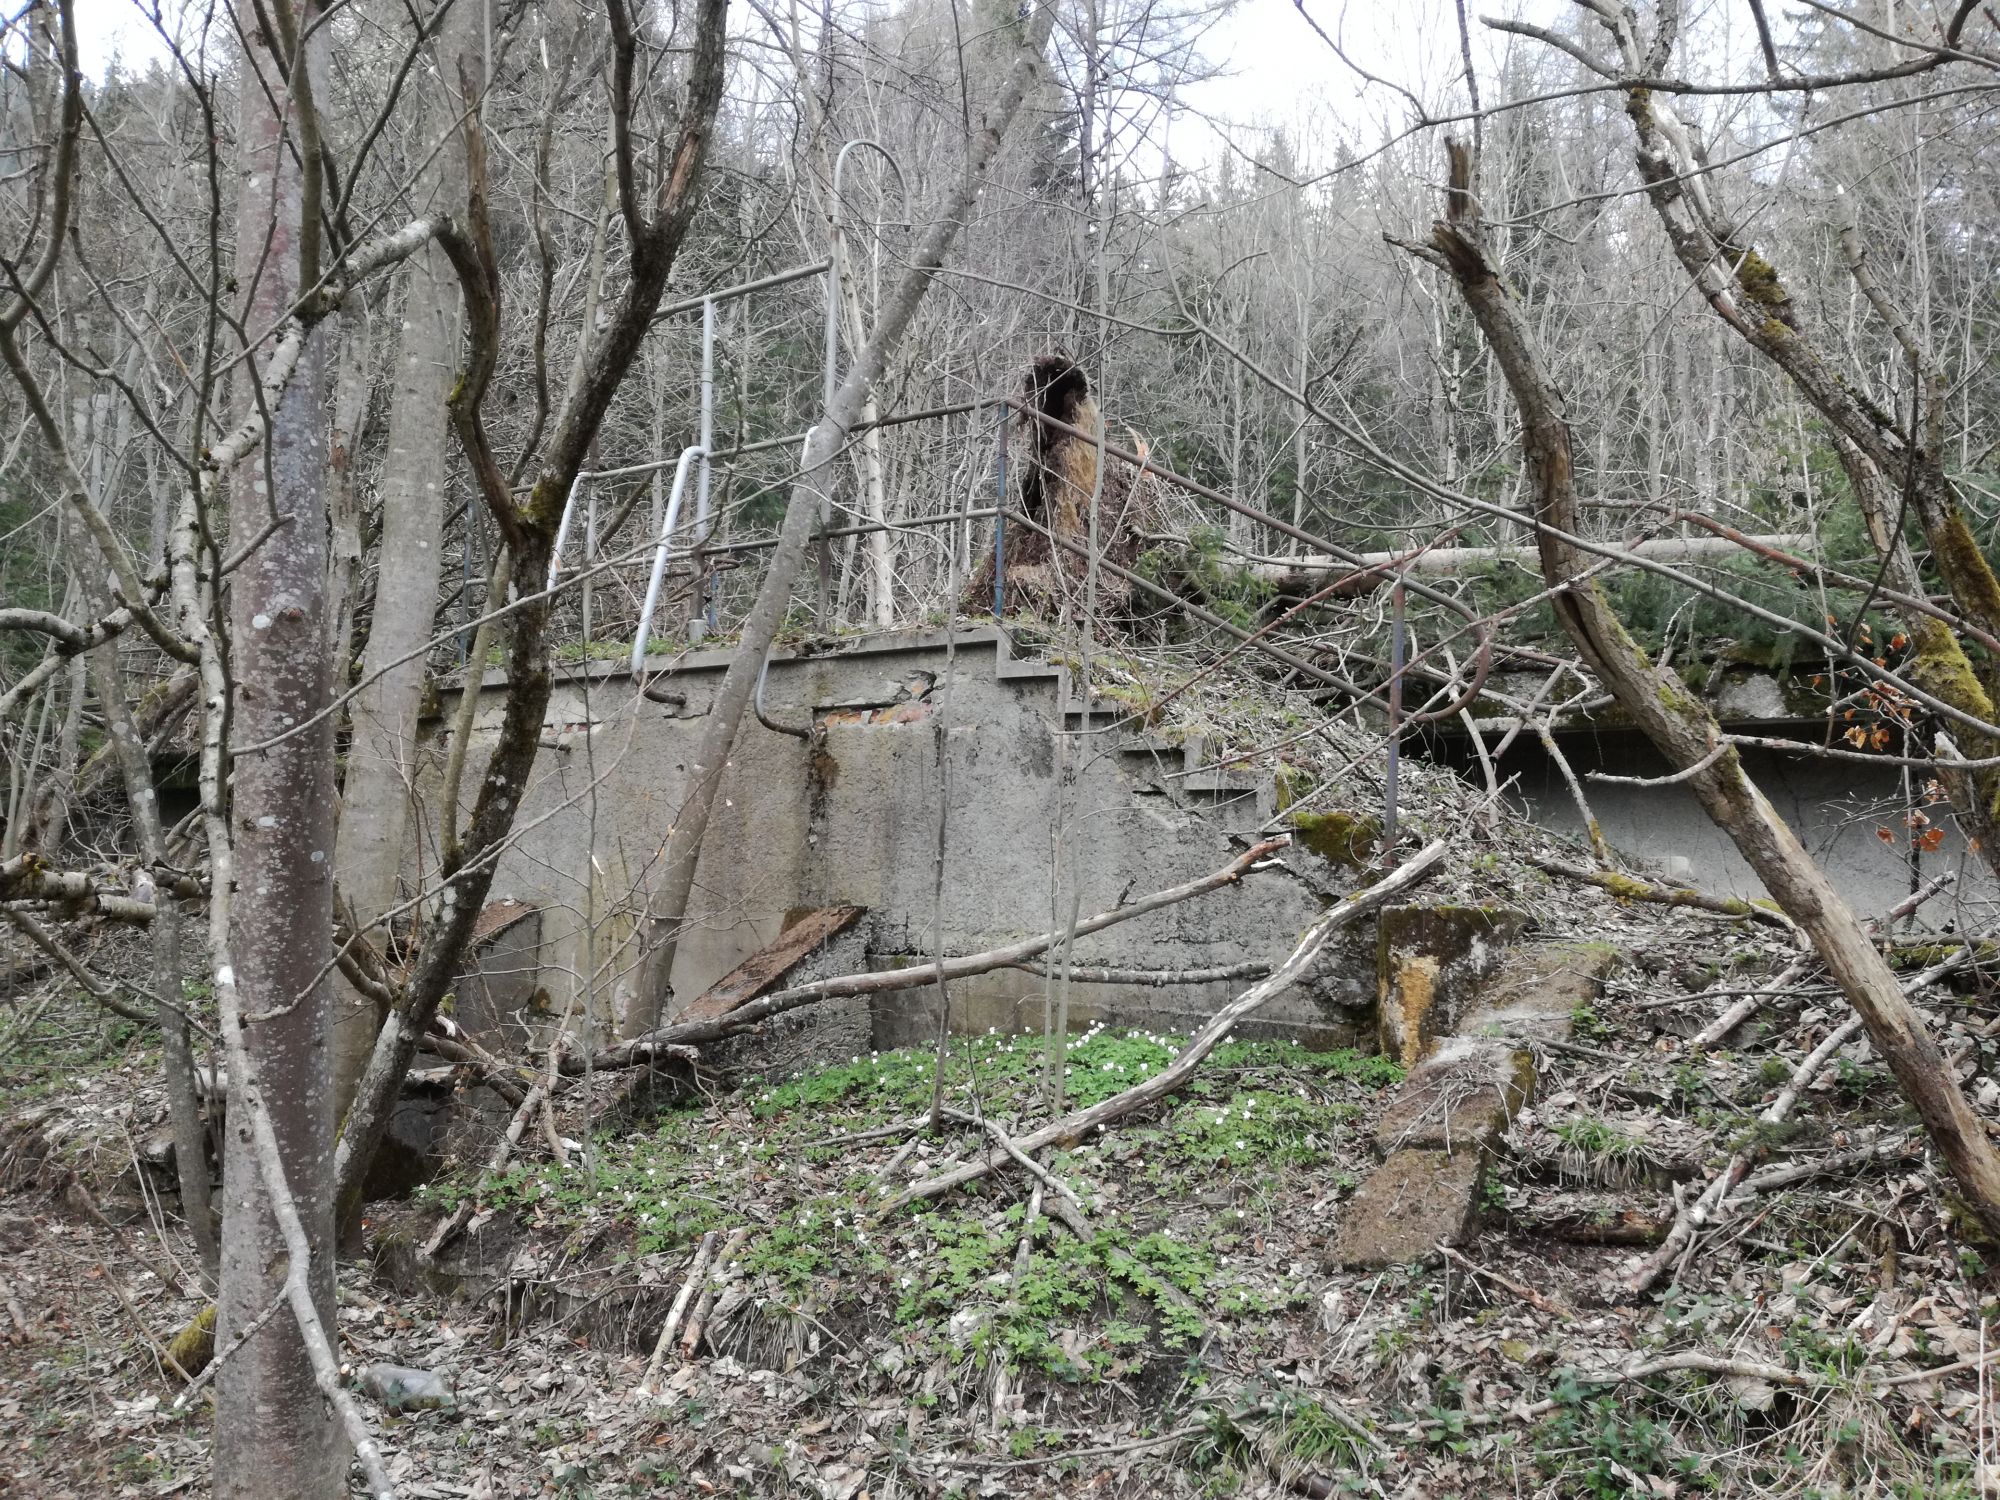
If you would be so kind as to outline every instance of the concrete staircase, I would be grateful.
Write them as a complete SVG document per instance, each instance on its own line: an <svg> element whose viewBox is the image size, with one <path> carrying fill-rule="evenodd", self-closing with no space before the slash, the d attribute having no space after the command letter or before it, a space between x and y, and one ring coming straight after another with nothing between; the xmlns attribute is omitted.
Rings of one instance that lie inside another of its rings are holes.
<svg viewBox="0 0 2000 1500"><path fill-rule="evenodd" d="M1145 722L1144 708L1113 696L1094 695L1086 702L1070 667L1060 662L1024 661L1014 656L1014 644L1006 632L993 628L997 648L995 679L1008 682L1048 681L1053 683L1063 729L1089 737L1082 742L1114 750L1121 769L1146 791L1164 795L1182 807L1214 811L1226 809L1237 818L1267 821L1277 810L1277 785L1272 772L1226 762L1208 735L1196 733L1167 737Z"/></svg>

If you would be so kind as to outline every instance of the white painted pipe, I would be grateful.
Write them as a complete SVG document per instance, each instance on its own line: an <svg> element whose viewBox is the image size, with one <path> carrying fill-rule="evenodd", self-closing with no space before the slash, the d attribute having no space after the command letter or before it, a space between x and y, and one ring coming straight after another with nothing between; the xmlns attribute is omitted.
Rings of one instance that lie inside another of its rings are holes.
<svg viewBox="0 0 2000 1500"><path fill-rule="evenodd" d="M586 478L590 477L586 471L579 470L569 490L552 549L548 573L545 587L551 589L555 586L560 569L560 559L571 525L578 491Z"/></svg>
<svg viewBox="0 0 2000 1500"><path fill-rule="evenodd" d="M636 676L641 673L653 615L658 603L671 547L672 534L677 528L688 476L693 462L707 452L700 443L684 449L678 460L644 602L637 624L630 663L632 673Z"/></svg>

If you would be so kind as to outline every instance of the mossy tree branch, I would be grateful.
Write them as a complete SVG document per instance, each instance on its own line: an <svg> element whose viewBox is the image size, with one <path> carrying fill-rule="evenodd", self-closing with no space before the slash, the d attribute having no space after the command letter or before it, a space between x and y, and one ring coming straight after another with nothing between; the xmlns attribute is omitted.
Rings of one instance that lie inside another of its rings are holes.
<svg viewBox="0 0 2000 1500"><path fill-rule="evenodd" d="M1636 81L1627 85L1625 111L1634 126L1637 169L1675 256L1721 321L1778 367L1832 430L1836 453L1855 493L1890 589L1907 598L1926 594L1896 523L1905 508L1916 519L1958 616L1989 637L2000 634L2000 584L1967 524L1943 462L1943 384L1927 350L1874 277L1852 219L1840 227L1843 252L1856 285L1905 353L1924 399L1906 423L1867 397L1858 382L1839 371L1811 334L1779 270L1734 227L1715 200L1685 127L1655 89ZM1909 676L1926 691L1972 717L1991 722L1995 703L1957 635L1929 613L1890 598L1918 649ZM2000 769L1967 770L1940 758L1938 771L1966 832L1990 867L2000 874ZM1680 30L1677 6L1658 5L1650 38L1643 37L1633 8L1589 5L1619 53L1626 81L1655 77L1672 52ZM1966 748L1973 759L1987 759L2000 747L1984 736ZM1955 40L1922 62L1936 67L1951 59ZM1962 11L1945 33L1955 39L1966 18Z"/></svg>
<svg viewBox="0 0 2000 1500"><path fill-rule="evenodd" d="M1556 616L1589 667L1675 770L1688 772L1687 783L1715 824L1726 833L1783 911L1809 939L1862 1021L1978 1217L1992 1232L2000 1232L2000 1158L1891 969L1856 915L1745 771L1734 748L1726 748L1715 717L1670 675L1654 668L1586 572L1583 554L1565 537L1579 526L1572 443L1562 399L1514 297L1488 257L1478 206L1463 186L1473 180L1471 152L1454 141L1446 218L1435 224L1428 246L1412 248L1451 277L1493 352L1523 421L1522 445L1532 483L1542 572L1554 595Z"/></svg>

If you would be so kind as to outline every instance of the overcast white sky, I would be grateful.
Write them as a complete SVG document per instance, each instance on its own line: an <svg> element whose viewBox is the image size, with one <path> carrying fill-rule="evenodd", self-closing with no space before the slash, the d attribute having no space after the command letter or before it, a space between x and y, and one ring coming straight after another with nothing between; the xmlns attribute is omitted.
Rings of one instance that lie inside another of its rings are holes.
<svg viewBox="0 0 2000 1500"><path fill-rule="evenodd" d="M1190 105L1234 123L1289 126L1317 109L1355 129L1406 113L1407 104L1385 89L1370 88L1341 62L1290 0L1242 0L1218 29L1208 55L1229 74L1190 90ZM1447 80L1459 76L1456 23L1448 3L1431 0L1307 0L1310 15L1362 67L1380 77L1392 78L1428 100L1440 97Z"/></svg>
<svg viewBox="0 0 2000 1500"><path fill-rule="evenodd" d="M1334 123L1366 141L1407 122L1409 105L1391 90L1367 86L1333 54L1291 0L1239 0L1236 9L1214 29L1204 52L1225 74L1188 91L1190 109L1239 129L1250 125L1282 126L1298 140L1300 122L1316 117L1323 139ZM1381 77L1394 79L1436 108L1454 100L1460 70L1453 0L1305 0L1314 22L1338 40L1356 63ZM132 0L78 0L79 27L87 71L100 74L115 53L133 61L162 55L157 35ZM1473 15L1494 9L1549 25L1571 7L1568 0L1504 0L1469 7ZM1219 151L1208 130L1191 116L1175 127L1174 156L1183 161L1210 159ZM1483 76L1491 76L1505 42L1474 22L1475 57ZM198 14L206 7L193 3L186 11Z"/></svg>

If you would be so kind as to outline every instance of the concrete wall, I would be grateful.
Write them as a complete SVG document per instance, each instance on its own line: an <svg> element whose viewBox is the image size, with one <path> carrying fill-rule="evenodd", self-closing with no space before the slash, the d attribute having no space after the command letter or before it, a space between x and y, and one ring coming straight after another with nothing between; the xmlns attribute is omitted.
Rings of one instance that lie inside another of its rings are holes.
<svg viewBox="0 0 2000 1500"><path fill-rule="evenodd" d="M1743 751L1744 765L1774 806L1826 868L1841 893L1864 915L1884 911L1911 890L1913 853L1904 820L1904 787L1900 769ZM1687 788L1622 786L1584 781L1585 794L1607 839L1617 849L1666 875L1717 893L1749 897L1763 896L1763 887L1726 836L1711 822ZM1945 837L1938 850L1914 854L1918 879L1952 869L1960 879L1949 896L1927 904L1921 917L1934 926L1972 916L1984 925L1999 895L1982 859L1968 850L1943 806L1929 810ZM1523 736L1499 766L1502 777L1519 777L1515 787L1536 822L1581 837L1583 822L1559 770L1538 745ZM1561 730L1555 738L1579 778L1592 771L1643 777L1661 776L1668 768L1641 736L1628 730ZM1470 753L1455 745L1450 757L1459 764ZM1887 827L1895 842L1879 837Z"/></svg>
<svg viewBox="0 0 2000 1500"><path fill-rule="evenodd" d="M779 723L821 726L811 743L745 721L703 849L692 919L673 976L678 1001L689 1001L782 931L788 911L837 903L862 904L867 966L929 956L934 947L934 862L940 801L947 804L942 948L970 954L1059 926L1057 856L1075 868L1086 915L1222 867L1272 810L1271 788L1252 777L1199 768L1188 748L1110 725L1103 707L1087 717L1064 668L1017 661L1003 634L990 627L960 631L951 684L941 632L866 637L825 655L772 657L766 711ZM612 1025L636 966L635 922L690 776L687 770L729 657L724 651L678 657L660 686L686 699L667 706L640 697L618 663L601 663L557 683L542 752L491 893L540 908L540 978L548 1008L601 1032ZM1159 971L1281 959L1322 906L1308 885L1279 870L1077 941L1077 964ZM1362 932L1324 965L1309 988L1272 1005L1266 1027L1330 1044L1365 1034L1376 998L1372 934ZM1243 987L1230 981L1201 987L1074 986L1072 1020L1188 1027ZM1043 979L1007 970L955 985L952 999L960 1028L1041 1026ZM893 1045L933 1033L933 996L915 991L878 1002L872 1020L875 1045ZM502 711L498 675L483 689L467 792ZM1071 799L1058 852L1055 809ZM948 712L942 766L935 728ZM1064 791L1064 759L1076 773Z"/></svg>

